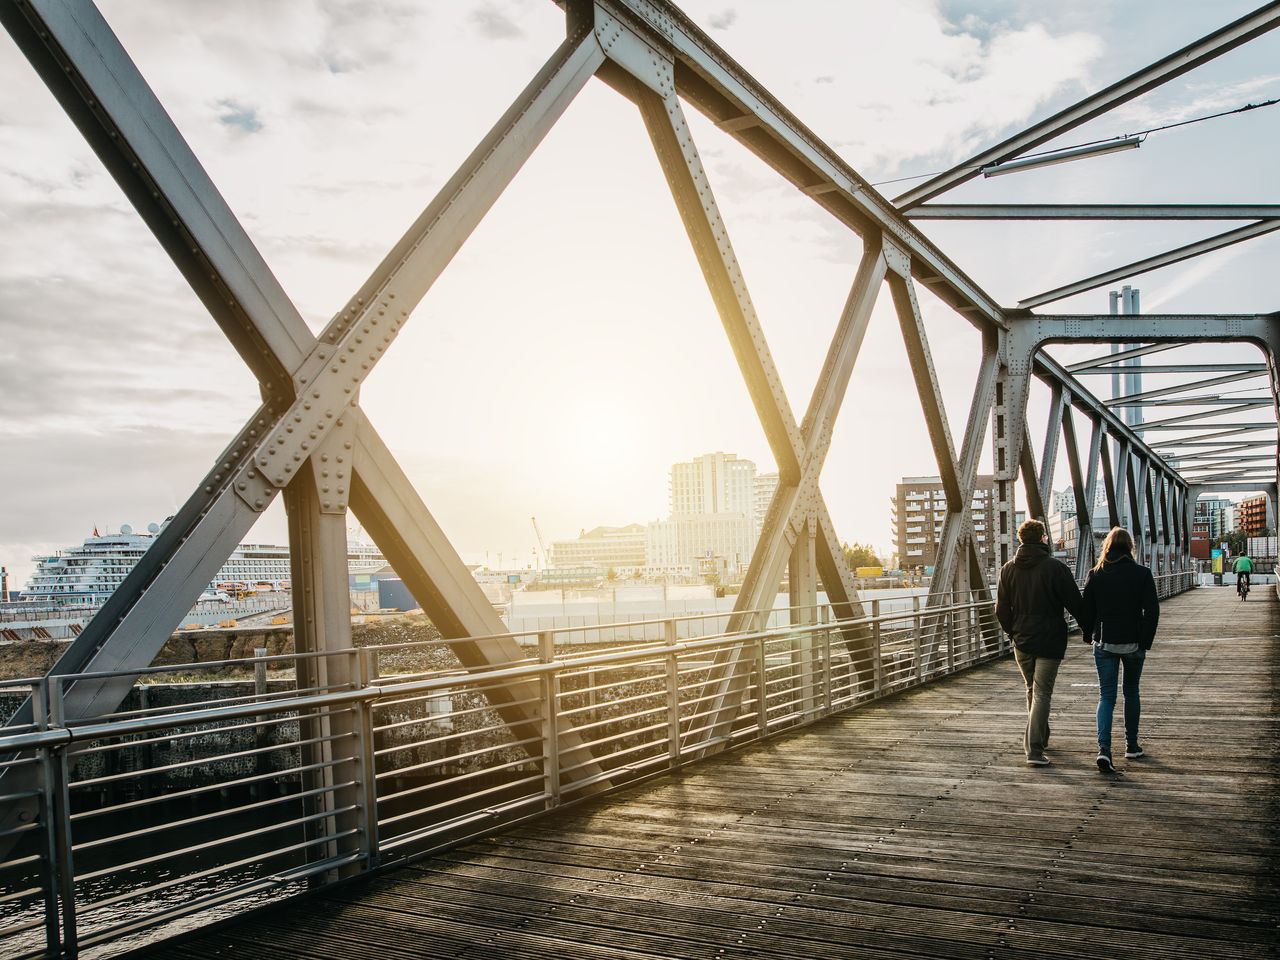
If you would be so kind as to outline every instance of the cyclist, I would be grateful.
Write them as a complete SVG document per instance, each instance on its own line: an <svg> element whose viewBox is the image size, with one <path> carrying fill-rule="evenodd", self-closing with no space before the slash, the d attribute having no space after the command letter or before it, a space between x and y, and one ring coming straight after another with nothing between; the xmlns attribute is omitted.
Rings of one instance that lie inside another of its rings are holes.
<svg viewBox="0 0 1280 960"><path fill-rule="evenodd" d="M1237 591L1242 598L1246 597L1250 586L1250 576L1254 569L1253 562L1245 550L1234 562L1233 569L1237 576Z"/></svg>

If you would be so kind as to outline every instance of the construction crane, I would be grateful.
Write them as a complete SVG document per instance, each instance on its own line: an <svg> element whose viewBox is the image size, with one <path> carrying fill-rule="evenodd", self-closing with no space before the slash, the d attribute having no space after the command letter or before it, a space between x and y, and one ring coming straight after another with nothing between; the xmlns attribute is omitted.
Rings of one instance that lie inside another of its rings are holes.
<svg viewBox="0 0 1280 960"><path fill-rule="evenodd" d="M549 557L544 539L537 523L536 516L532 516L531 521L539 547L541 551L543 569L549 568Z"/></svg>

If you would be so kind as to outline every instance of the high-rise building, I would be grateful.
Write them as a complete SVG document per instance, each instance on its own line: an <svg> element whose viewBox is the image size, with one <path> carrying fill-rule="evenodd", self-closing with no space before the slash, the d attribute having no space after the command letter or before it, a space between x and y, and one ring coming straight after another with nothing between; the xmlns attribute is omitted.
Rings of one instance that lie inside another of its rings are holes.
<svg viewBox="0 0 1280 960"><path fill-rule="evenodd" d="M750 519L754 510L754 481L756 474L755 465L752 461L740 459L734 454L716 452L675 464L671 467L670 496L670 514L673 519L725 513L738 513Z"/></svg>
<svg viewBox="0 0 1280 960"><path fill-rule="evenodd" d="M763 528L765 517L779 482L779 475L776 471L769 473L757 473L754 480L754 494L753 517L754 533L752 538L758 540Z"/></svg>
<svg viewBox="0 0 1280 960"><path fill-rule="evenodd" d="M1208 540L1215 545L1225 540L1226 534L1234 529L1234 505L1230 499L1218 496L1206 496L1199 499L1195 505L1193 523L1202 523ZM1265 500L1264 502L1263 516L1265 522Z"/></svg>
<svg viewBox="0 0 1280 960"><path fill-rule="evenodd" d="M1236 508L1236 529L1245 533L1250 536L1261 536L1267 528L1267 496L1261 494L1256 496L1246 498L1240 501Z"/></svg>
<svg viewBox="0 0 1280 960"><path fill-rule="evenodd" d="M720 558L722 568L734 574L746 568L749 563L758 533L755 518L756 475L754 462L717 451L671 467L669 520L650 523L646 532L646 565L650 571L694 570L714 558Z"/></svg>
<svg viewBox="0 0 1280 960"><path fill-rule="evenodd" d="M947 501L941 478L937 476L903 477L897 486L893 506L893 522L899 566L906 570L935 567L938 559L938 546L947 512ZM974 537L985 565L994 565L995 486L992 476L979 476L971 503Z"/></svg>

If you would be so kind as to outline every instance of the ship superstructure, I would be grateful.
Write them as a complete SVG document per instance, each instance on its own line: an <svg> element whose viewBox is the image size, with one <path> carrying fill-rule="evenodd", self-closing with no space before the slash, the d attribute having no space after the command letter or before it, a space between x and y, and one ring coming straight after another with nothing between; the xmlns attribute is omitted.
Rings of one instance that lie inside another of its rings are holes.
<svg viewBox="0 0 1280 960"><path fill-rule="evenodd" d="M161 527L152 523L145 532L135 532L127 523L116 533L87 537L81 545L67 548L51 555L34 557L38 565L18 601L73 606L101 606L152 544ZM231 594L287 591L290 586L290 559L288 546L244 543L237 547L206 590L206 598ZM350 574L368 574L384 567L387 561L372 544L356 541L349 546L348 561Z"/></svg>

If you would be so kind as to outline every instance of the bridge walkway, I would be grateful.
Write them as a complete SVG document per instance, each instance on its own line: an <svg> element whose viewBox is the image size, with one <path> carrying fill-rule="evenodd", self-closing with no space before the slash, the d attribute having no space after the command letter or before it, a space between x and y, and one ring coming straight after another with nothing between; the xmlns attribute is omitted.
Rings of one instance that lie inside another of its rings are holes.
<svg viewBox="0 0 1280 960"><path fill-rule="evenodd" d="M1280 757L1276 735L1280 605L1268 587L1241 604L1229 588L1201 588L1166 602L1160 634L1143 678L1145 760L1119 762L1121 775L1103 776L1093 764L1095 676L1088 650L1074 641L1058 679L1049 768L1027 768L1019 750L1024 718L1017 669L1009 658L814 725L432 857L379 877L326 890L162 947L166 958L336 958L687 958L1120 957L1141 958L1278 956L1276 862Z"/></svg>

